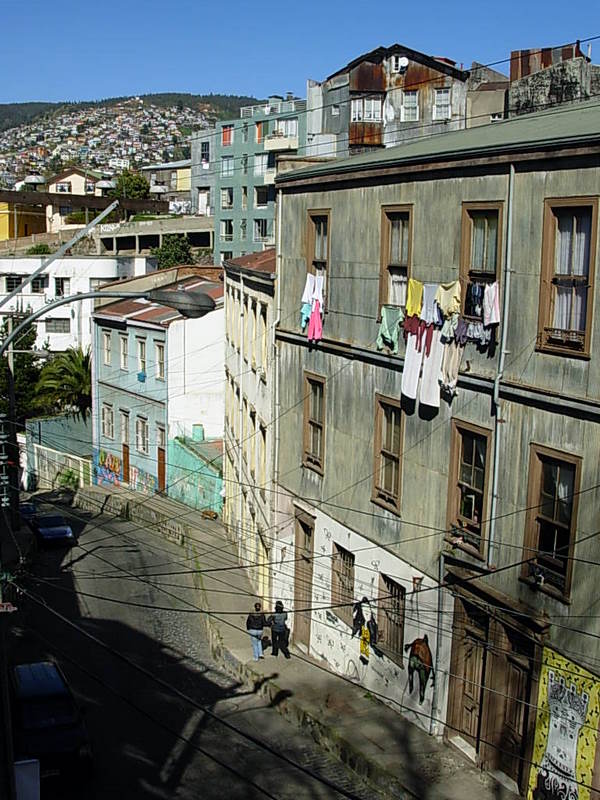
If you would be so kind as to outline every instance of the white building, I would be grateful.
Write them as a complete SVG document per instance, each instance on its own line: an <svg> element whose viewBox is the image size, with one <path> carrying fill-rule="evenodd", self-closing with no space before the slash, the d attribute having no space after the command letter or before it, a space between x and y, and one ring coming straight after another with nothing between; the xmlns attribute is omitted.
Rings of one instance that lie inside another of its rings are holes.
<svg viewBox="0 0 600 800"><path fill-rule="evenodd" d="M224 262L225 280L225 363L226 379L225 410L224 483L225 497L224 520L237 545L241 562L249 565L248 573L257 594L268 602L278 592L272 584L269 566L273 531L274 506L272 489L273 459L272 421L274 417L274 372L273 361L274 295L276 263L275 249L271 249Z"/></svg>
<svg viewBox="0 0 600 800"><path fill-rule="evenodd" d="M103 256L83 256L79 257L66 257L53 261L46 270L29 284L5 306L0 309L0 322L4 321L3 313L35 311L61 297L92 291L107 283L120 279L143 275L156 269L154 260L143 257ZM63 305L51 311L36 323L38 332L36 347L41 349L46 343L51 351L63 351L70 347L81 347L85 349L91 345L91 316L94 300L84 300ZM20 257L0 258L0 300L20 285L25 276L31 275L42 263L43 257Z"/></svg>

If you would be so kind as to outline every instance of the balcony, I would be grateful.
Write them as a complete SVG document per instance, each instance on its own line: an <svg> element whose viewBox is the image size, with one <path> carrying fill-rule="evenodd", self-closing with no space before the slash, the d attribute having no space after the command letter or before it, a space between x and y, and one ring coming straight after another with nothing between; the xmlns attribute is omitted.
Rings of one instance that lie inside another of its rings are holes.
<svg viewBox="0 0 600 800"><path fill-rule="evenodd" d="M274 185L275 181L276 173L276 168L269 168L263 173L264 177L263 181L265 185Z"/></svg>
<svg viewBox="0 0 600 800"><path fill-rule="evenodd" d="M298 138L277 133L275 133L267 136L264 141L264 150L268 152L294 150L298 150Z"/></svg>
<svg viewBox="0 0 600 800"><path fill-rule="evenodd" d="M263 103L258 105L242 107L240 110L240 118L246 118L255 116L270 115L298 111L304 111L306 108L306 100L296 99L294 100L285 100L269 103Z"/></svg>

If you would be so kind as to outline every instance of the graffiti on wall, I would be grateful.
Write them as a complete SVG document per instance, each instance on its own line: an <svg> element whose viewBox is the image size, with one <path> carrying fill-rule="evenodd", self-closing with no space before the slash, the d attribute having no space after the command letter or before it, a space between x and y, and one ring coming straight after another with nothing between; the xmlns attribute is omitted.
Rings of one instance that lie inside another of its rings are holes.
<svg viewBox="0 0 600 800"><path fill-rule="evenodd" d="M588 671L548 648L544 648L540 675L533 757L533 767L530 774L528 800L589 800L592 783L600 709L600 681Z"/></svg>
<svg viewBox="0 0 600 800"><path fill-rule="evenodd" d="M422 638L418 638L405 645L404 649L409 655L408 665L409 693L412 694L414 687L414 675L417 674L419 685L419 704L423 704L425 697L425 693L430 676L431 678L430 684L433 688L435 677L433 666L433 656L428 641L428 636L425 634Z"/></svg>
<svg viewBox="0 0 600 800"><path fill-rule="evenodd" d="M157 490L157 480L155 476L135 466L130 466L129 480L130 488L135 491L147 494L154 494Z"/></svg>
<svg viewBox="0 0 600 800"><path fill-rule="evenodd" d="M94 467L95 483L100 486L105 485L120 486L122 479L122 466L121 459L113 454L103 449L94 449L93 458L94 456Z"/></svg>

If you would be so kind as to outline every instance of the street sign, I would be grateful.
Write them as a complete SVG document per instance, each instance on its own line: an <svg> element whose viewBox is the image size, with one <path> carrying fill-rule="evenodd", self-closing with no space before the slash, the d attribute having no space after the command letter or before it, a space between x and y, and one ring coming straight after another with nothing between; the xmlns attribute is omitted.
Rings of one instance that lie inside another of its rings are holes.
<svg viewBox="0 0 600 800"><path fill-rule="evenodd" d="M10 613L14 612L18 610L12 603L8 602L1 602L0 605L0 613Z"/></svg>

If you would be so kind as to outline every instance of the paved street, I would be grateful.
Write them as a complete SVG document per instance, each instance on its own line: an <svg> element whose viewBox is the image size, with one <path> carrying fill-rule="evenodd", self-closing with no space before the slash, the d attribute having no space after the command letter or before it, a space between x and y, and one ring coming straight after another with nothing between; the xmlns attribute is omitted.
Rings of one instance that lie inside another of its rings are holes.
<svg viewBox="0 0 600 800"><path fill-rule="evenodd" d="M111 646L112 654L29 598L21 603L23 610L13 619L11 646L13 660L22 661L50 656L59 662L84 708L95 760L92 782L84 791L80 787L73 796L98 800L126 798L279 798L336 798L344 796L226 728L174 692L178 690L318 775L361 798L377 797L375 792L288 723L258 694L236 683L219 669L211 658L200 616L191 605L201 603L188 575L162 577L164 591L139 579L148 573L189 566L180 549L150 531L138 530L133 524L76 511L75 523L82 544L69 552L62 550L46 551L35 556L26 584L29 590L84 630ZM161 684L116 657L119 652L165 682ZM285 662L269 657L272 673L285 669ZM45 796L65 797L59 791Z"/></svg>

